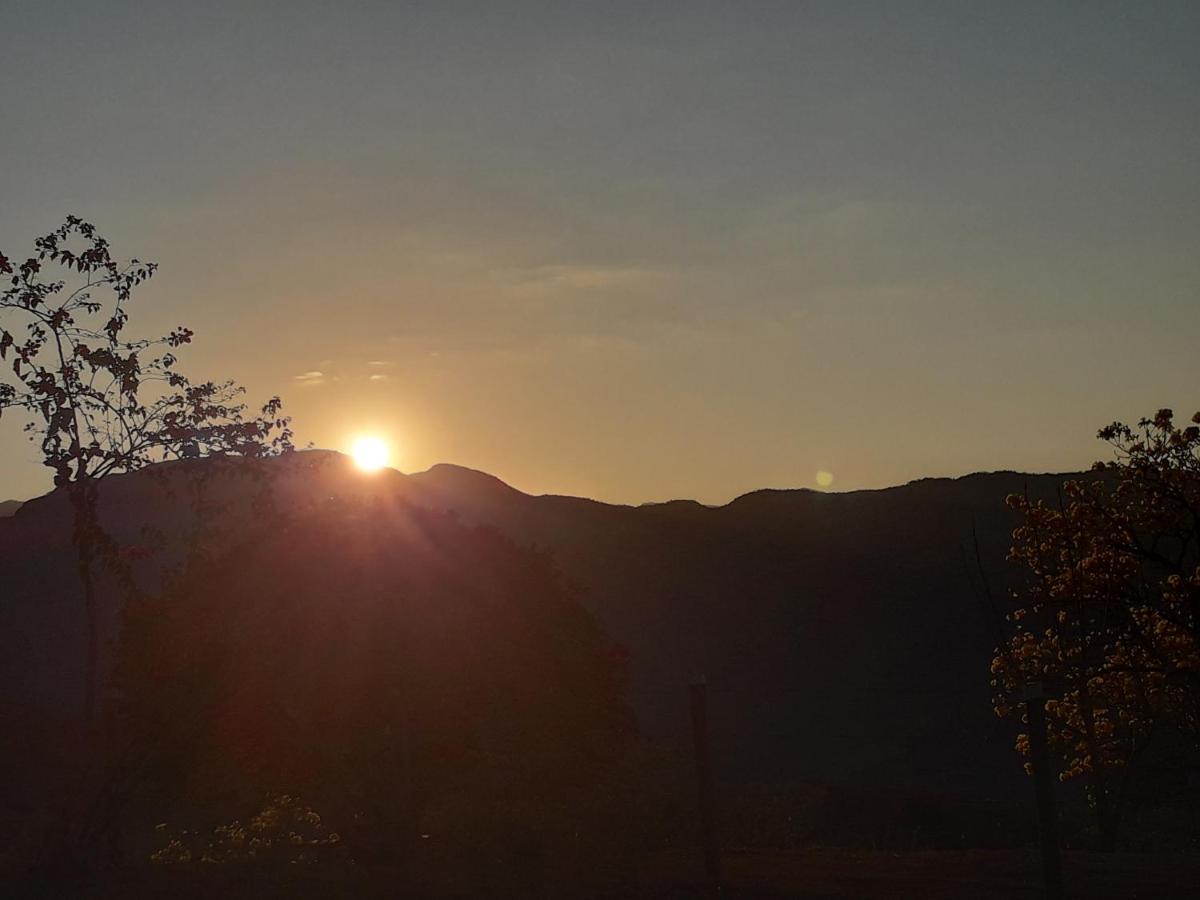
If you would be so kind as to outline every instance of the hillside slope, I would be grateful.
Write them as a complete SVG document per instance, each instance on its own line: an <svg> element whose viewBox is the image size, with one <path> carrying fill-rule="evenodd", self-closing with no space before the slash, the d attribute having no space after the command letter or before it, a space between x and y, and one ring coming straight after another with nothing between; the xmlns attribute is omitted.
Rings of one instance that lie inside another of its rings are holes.
<svg viewBox="0 0 1200 900"><path fill-rule="evenodd" d="M411 476L389 471L365 477L336 454L299 453L277 482L276 495L282 505L314 511L353 497L453 511L464 523L486 525L551 554L579 591L582 601L630 654L635 702L646 735L686 747L686 683L700 676L708 680L716 760L726 778L774 783L849 783L1001 796L1020 780L1009 723L1000 723L989 710L988 663L1000 623L983 584L998 598L1016 574L1004 559L1013 520L1003 501L1011 491L1051 497L1065 476L997 473L920 481L892 489L832 494L803 490L753 492L719 508L684 502L628 507L569 497L524 495L489 475L445 464ZM63 496L52 494L28 503L0 525L0 634L6 635L0 674L12 688L6 702L26 715L74 708L81 680L82 604L71 563L69 511ZM164 491L163 480L143 473L110 479L104 487L103 516L123 542L138 543L142 523L170 530L188 522L186 498ZM107 605L101 631L111 639L116 629L115 601ZM233 498L250 489L230 484L216 488Z"/></svg>

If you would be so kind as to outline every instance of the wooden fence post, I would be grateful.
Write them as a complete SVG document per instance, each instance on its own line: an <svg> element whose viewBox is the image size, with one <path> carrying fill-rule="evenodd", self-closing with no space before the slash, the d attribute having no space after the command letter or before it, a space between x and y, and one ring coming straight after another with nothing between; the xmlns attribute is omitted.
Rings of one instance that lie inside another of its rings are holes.
<svg viewBox="0 0 1200 900"><path fill-rule="evenodd" d="M1046 701L1046 688L1040 683L1033 683L1026 686L1024 694L1029 730L1030 752L1038 811L1038 830L1046 897L1050 900L1063 900L1063 885L1058 830L1058 820L1054 794L1054 778L1049 759L1045 705Z"/></svg>
<svg viewBox="0 0 1200 900"><path fill-rule="evenodd" d="M706 683L701 680L689 685L692 727L697 766L699 807L701 822L701 834L704 862L711 892L715 897L721 893L721 880L720 859L715 820L715 808L709 747L706 705Z"/></svg>

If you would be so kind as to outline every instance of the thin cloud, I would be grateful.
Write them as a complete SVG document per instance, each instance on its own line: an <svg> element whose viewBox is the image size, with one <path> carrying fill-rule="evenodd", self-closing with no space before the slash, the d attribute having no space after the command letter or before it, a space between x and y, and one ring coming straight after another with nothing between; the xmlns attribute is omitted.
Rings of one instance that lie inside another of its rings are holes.
<svg viewBox="0 0 1200 900"><path fill-rule="evenodd" d="M325 383L325 374L320 371L314 370L293 376L293 380L302 386L313 386Z"/></svg>
<svg viewBox="0 0 1200 900"><path fill-rule="evenodd" d="M649 268L566 265L543 265L496 272L495 277L511 285L519 292L582 291L596 291L645 287L662 278L659 270Z"/></svg>

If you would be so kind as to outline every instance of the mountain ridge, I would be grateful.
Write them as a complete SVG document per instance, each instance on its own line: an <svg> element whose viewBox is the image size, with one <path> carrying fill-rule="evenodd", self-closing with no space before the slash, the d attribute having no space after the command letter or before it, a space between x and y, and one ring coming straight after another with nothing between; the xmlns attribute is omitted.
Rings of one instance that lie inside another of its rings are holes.
<svg viewBox="0 0 1200 900"><path fill-rule="evenodd" d="M533 493L520 489L491 473L458 463L438 462L423 470L407 472L388 466L383 472L402 476L407 479L469 479L478 484L532 498L553 498L569 500L583 500L611 507L634 509L662 507L682 504L705 509L723 509L755 496L808 494L843 496L894 491L919 485L957 483L997 477L1052 478L1068 479L1088 476L1087 471L1039 472L1022 472L1015 470L983 470L955 476L923 476L898 484L879 487L857 488L843 491L818 489L805 486L756 488L737 495L723 503L707 503L694 498L682 497L633 503L625 503L578 495L553 492ZM12 499L0 501L0 517L11 516L23 505L55 494L54 490L23 500ZM296 451L296 455L328 456L349 463L351 457L337 450L315 449ZM160 463L147 467L151 469L164 465ZM120 473L117 477L136 473Z"/></svg>
<svg viewBox="0 0 1200 900"><path fill-rule="evenodd" d="M701 673L709 683L715 758L726 778L778 783L855 781L1002 798L1022 782L1010 726L991 713L988 664L1001 624L975 571L981 566L996 597L1017 583L1019 573L1004 560L1015 518L1003 499L1016 490L1051 499L1063 480L1084 474L983 473L863 491L827 492L804 489L764 489L712 508L689 500L628 507L585 498L527 494L484 472L444 463L422 473L360 472L342 455L301 453L286 463L274 489L282 500L320 516L322 504L361 499L447 511L470 525L495 529L516 543L549 553L602 628L629 651L634 702L646 736L686 749L688 738L686 683ZM0 522L0 566L7 590L0 600L0 630L10 645L0 664L12 701L35 709L67 707L78 683L79 593L70 559L69 505L53 491ZM121 542L138 543L141 522L170 525L187 521L186 505L171 497L152 471L106 479L101 516ZM109 600L102 625L110 643L115 636L117 605ZM235 497L249 488L231 483L221 488Z"/></svg>

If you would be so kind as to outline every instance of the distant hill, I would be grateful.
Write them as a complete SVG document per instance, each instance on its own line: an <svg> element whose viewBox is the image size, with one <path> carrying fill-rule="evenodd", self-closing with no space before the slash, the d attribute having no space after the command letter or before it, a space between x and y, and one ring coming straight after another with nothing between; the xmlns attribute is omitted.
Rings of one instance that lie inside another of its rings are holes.
<svg viewBox="0 0 1200 900"><path fill-rule="evenodd" d="M1016 574L1004 559L1014 521L1003 500L1012 491L1050 497L1067 476L998 472L953 479L926 479L890 489L839 493L762 489L718 507L682 502L629 507L576 498L526 495L487 474L447 464L411 476L389 471L364 476L338 454L298 453L276 489L281 503L320 514L321 506L357 497L454 512L464 523L493 526L519 543L545 549L578 587L584 603L631 656L635 705L645 734L681 747L687 746L686 683L702 675L709 685L715 762L725 779L778 784L845 782L1003 798L1022 778L1012 746L1012 723L998 721L991 712L987 662L1000 630L1000 613L987 601L987 590L999 598ZM63 496L54 493L29 502L0 525L0 569L4 574L0 627L5 643L0 670L10 702L25 711L70 709L79 694L82 637L81 604L70 555L69 509ZM138 542L140 525L148 521L168 529L189 517L181 498L168 496L152 472L111 478L104 484L103 509L107 525L125 541ZM109 602L102 631L116 634L116 608Z"/></svg>
<svg viewBox="0 0 1200 900"><path fill-rule="evenodd" d="M20 508L23 502L15 500L0 501L0 519L14 515L16 511Z"/></svg>

